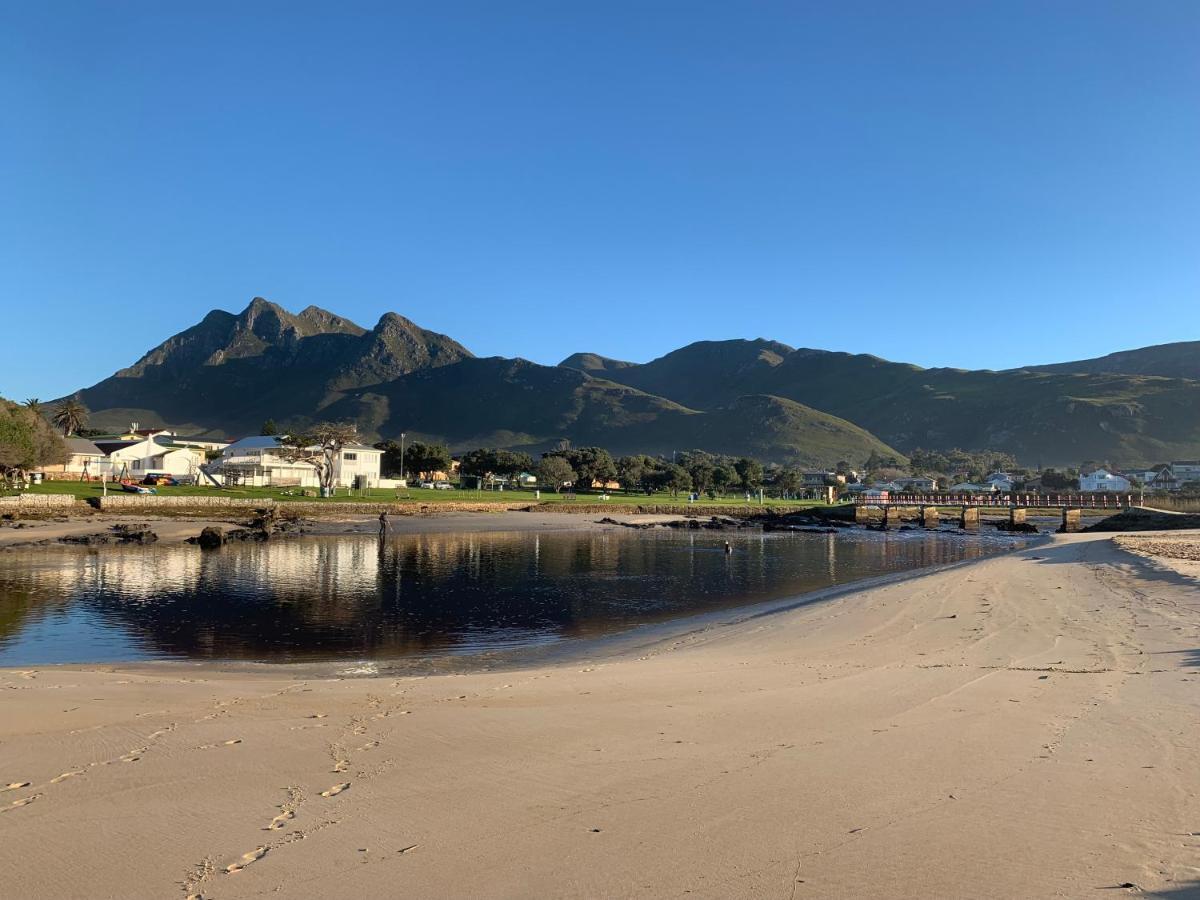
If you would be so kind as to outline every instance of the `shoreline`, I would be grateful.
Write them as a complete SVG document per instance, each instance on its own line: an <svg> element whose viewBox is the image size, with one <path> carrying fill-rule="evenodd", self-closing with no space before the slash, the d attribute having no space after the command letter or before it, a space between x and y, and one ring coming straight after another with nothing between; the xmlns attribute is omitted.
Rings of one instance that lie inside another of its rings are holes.
<svg viewBox="0 0 1200 900"><path fill-rule="evenodd" d="M821 602L804 602L689 630L619 656L442 676L298 677L272 666L254 673L208 672L188 664L0 669L2 783L22 785L0 794L0 861L14 895L32 899L82 896L243 898L278 892L285 896L473 896L928 897L1105 896L1136 891L1182 896L1198 886L1195 820L1200 750L1192 739L1200 722L1199 583L1098 535L1072 535L882 584L855 584ZM139 847L135 872L124 850ZM65 865L58 847L74 848Z"/></svg>
<svg viewBox="0 0 1200 900"><path fill-rule="evenodd" d="M777 614L851 593L922 578L934 573L979 563L996 556L1017 552L1053 539L1048 534L1011 534L984 532L996 548L982 556L860 577L810 590L742 604L651 619L596 636L560 637L548 642L503 649L434 652L404 656L348 656L339 659L279 660L168 658L20 664L48 668L86 670L100 666L128 671L184 666L201 673L290 673L297 677L388 677L450 675L517 670L534 666L568 665L622 658L694 632L737 625L751 618ZM623 531L626 526L611 519L601 522L586 514L564 523L562 515L530 520L525 529L500 529L492 519L476 519L477 529L448 527L426 530L413 521L408 529L393 529L392 537L463 531L476 534L526 532ZM289 542L315 538L374 534L375 519L280 537ZM901 540L936 536L949 541L979 536L960 532L892 532L890 537ZM109 549L121 549L120 545L95 548L64 544L50 544L38 549L56 548L68 553L92 553ZM678 521L676 517L647 515L627 518L639 525ZM854 532L859 539L886 540L883 533L862 530ZM0 663L0 670L18 667L14 664ZM176 544L184 538L175 534Z"/></svg>

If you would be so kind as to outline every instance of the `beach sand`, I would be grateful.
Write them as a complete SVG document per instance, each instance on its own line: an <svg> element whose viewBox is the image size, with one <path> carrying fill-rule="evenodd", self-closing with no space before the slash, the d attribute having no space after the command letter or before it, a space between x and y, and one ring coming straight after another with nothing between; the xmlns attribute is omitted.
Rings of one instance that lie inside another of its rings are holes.
<svg viewBox="0 0 1200 900"><path fill-rule="evenodd" d="M994 898L1196 896L1200 877L1200 610L1198 582L1156 558L1121 549L1106 535L1074 535L1017 552L765 615L728 614L615 657L535 668L418 678L322 677L281 666L234 672L184 664L0 670L0 895L7 898L498 897Z"/></svg>

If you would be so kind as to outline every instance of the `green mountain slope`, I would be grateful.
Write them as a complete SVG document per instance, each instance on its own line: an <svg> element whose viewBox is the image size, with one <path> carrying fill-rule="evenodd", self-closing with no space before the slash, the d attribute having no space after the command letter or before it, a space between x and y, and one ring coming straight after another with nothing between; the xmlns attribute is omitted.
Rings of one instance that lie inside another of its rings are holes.
<svg viewBox="0 0 1200 900"><path fill-rule="evenodd" d="M1071 373L1146 375L1200 380L1200 341L1171 343L1112 353L1101 357L1077 361L1027 367L1031 371Z"/></svg>
<svg viewBox="0 0 1200 900"><path fill-rule="evenodd" d="M607 373L611 379L699 408L719 407L744 394L766 394L787 398L856 423L898 449L964 447L1008 450L1027 463L1066 464L1089 458L1106 458L1117 464L1145 463L1200 454L1200 381L1119 374L1076 374L1019 370L1005 372L929 369L870 356L805 349L783 353L759 340L692 344L649 363Z"/></svg>

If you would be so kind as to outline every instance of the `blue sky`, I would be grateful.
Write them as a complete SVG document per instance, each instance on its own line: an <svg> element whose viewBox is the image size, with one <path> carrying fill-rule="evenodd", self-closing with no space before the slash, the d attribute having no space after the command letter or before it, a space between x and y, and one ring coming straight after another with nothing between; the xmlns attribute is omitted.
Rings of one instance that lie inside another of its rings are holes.
<svg viewBox="0 0 1200 900"><path fill-rule="evenodd" d="M642 361L694 340L758 336L933 365L998 368L1089 356L1145 344L1200 338L1200 4L1181 2L631 3L0 3L0 395L49 398L98 381L214 308L238 311L257 294L297 311L314 303L371 326L388 309L459 339L479 355L518 355L549 364L578 349Z"/></svg>

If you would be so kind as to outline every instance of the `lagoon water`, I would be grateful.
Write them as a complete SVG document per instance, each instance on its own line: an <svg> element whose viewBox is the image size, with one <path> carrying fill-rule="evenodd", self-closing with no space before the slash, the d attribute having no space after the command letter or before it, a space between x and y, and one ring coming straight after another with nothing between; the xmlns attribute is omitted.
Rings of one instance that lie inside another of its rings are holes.
<svg viewBox="0 0 1200 900"><path fill-rule="evenodd" d="M189 545L106 548L98 552L66 547L9 550L0 556L0 666L154 660L193 660L274 662L433 659L543 648L575 639L602 636L667 619L788 597L859 579L982 556L1011 548L1015 540L1004 536L917 532L877 533L851 531L833 535L802 533L633 531L618 529L593 531L450 533L396 536L382 543L369 536L306 537L204 551ZM731 555L722 550L727 537L735 548Z"/></svg>

